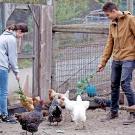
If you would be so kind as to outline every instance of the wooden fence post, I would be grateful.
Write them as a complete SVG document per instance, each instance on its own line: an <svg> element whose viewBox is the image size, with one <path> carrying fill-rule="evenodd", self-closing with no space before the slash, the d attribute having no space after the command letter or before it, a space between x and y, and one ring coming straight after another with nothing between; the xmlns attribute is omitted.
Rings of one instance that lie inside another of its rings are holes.
<svg viewBox="0 0 135 135"><path fill-rule="evenodd" d="M41 65L40 70L40 93L41 99L45 99L45 101L48 97L48 89L51 88L51 75L52 59L52 28L53 18L52 20L53 16L53 6L42 6L41 11L41 22L40 26L42 27L40 27L41 33L41 41L40 45L41 49L40 56L40 67Z"/></svg>
<svg viewBox="0 0 135 135"><path fill-rule="evenodd" d="M39 80L40 74L39 70L40 62L40 8L39 6L35 6L34 4L34 6L30 5L30 9L33 15L33 20L35 16L35 20L33 22L33 27L34 31L33 36L33 48L34 46L33 50L34 48L33 53L34 56L33 61L33 87L32 96L38 96L40 93L40 81L39 83L40 78Z"/></svg>

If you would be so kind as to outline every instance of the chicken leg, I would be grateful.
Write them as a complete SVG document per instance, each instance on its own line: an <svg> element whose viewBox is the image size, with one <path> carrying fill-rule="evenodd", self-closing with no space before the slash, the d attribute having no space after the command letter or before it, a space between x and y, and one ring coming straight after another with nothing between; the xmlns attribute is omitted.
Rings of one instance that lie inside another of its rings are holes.
<svg viewBox="0 0 135 135"><path fill-rule="evenodd" d="M86 129L85 122L83 122L83 126L82 129L85 130Z"/></svg>

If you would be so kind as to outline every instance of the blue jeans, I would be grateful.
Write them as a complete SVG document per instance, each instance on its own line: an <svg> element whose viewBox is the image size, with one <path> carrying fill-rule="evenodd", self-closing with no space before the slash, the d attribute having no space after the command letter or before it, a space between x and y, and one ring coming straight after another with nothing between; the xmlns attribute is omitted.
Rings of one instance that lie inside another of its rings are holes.
<svg viewBox="0 0 135 135"><path fill-rule="evenodd" d="M8 115L7 107L7 103L8 89L8 69L0 69L0 115Z"/></svg>
<svg viewBox="0 0 135 135"><path fill-rule="evenodd" d="M117 113L119 108L119 101L120 87L121 84L121 87L125 94L128 102L128 105L131 106L135 104L134 94L130 84L132 80L132 74L134 69L135 63L135 61L113 61L112 64L111 82L111 99L112 103L111 108L111 112Z"/></svg>

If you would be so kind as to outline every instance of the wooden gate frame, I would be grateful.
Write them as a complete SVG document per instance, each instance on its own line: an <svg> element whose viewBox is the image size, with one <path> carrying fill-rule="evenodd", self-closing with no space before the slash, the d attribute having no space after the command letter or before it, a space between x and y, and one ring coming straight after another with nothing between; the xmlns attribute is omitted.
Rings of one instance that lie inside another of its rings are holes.
<svg viewBox="0 0 135 135"><path fill-rule="evenodd" d="M32 95L35 96L39 96L43 99L45 100L48 99L48 89L52 87L52 72L53 74L52 67L52 61L53 53L52 55L53 47L53 36L51 36L57 32L68 32L75 33L73 32L82 33L88 33L103 34L108 33L108 28L106 27L99 27L95 26L95 27L88 25L84 24L80 24L62 25L53 25L53 6L46 5L42 5L36 4L34 5L30 4L31 10L32 8L33 15L35 19L37 25L35 25L35 33L37 33L38 33L38 36L35 34L34 41L34 49L35 53L33 56L29 56L32 57L34 59L34 63L33 76L34 74L33 83L33 90ZM24 6L27 4L23 4Z"/></svg>
<svg viewBox="0 0 135 135"><path fill-rule="evenodd" d="M32 58L33 60L33 85L32 96L41 96L42 99L47 99L48 97L48 89L51 88L51 69L52 51L52 36L53 10L53 6L42 5L38 4L32 5L34 4L29 4L29 6L28 8L28 4L8 3L1 2L3 10L3 11L5 10L6 11L8 4L13 6L13 9L11 9L11 13L9 16L11 15L15 8L24 9L30 9L32 13L36 24L34 30L36 34L34 34L34 45L33 45L35 54L31 55L18 55L18 57L22 59L25 58ZM3 26L5 27L8 16L6 16L4 11L3 19Z"/></svg>

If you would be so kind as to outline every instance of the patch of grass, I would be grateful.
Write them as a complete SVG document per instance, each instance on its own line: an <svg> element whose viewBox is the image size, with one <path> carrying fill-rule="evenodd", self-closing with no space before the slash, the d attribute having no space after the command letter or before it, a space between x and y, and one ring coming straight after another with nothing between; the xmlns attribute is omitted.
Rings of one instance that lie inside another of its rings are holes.
<svg viewBox="0 0 135 135"><path fill-rule="evenodd" d="M20 69L32 67L32 60L28 59L21 59L18 61L18 65Z"/></svg>

